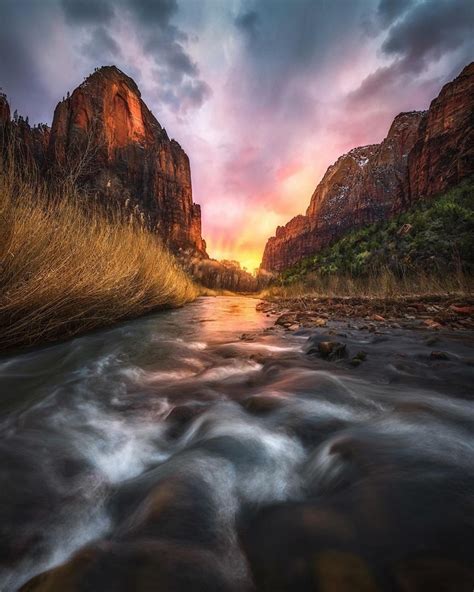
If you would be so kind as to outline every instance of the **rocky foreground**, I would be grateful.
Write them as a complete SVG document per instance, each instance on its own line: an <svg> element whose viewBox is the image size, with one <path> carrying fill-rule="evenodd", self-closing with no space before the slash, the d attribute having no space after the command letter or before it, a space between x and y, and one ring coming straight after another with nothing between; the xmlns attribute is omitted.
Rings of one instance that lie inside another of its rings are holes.
<svg viewBox="0 0 474 592"><path fill-rule="evenodd" d="M320 297L307 296L266 300L257 305L257 309L275 318L275 325L280 326L289 331L297 330L301 328L326 327L329 321L344 321L348 327L374 333L383 328L430 329L474 330L474 298L464 296L438 295L436 296L409 296L394 298L330 297Z"/></svg>

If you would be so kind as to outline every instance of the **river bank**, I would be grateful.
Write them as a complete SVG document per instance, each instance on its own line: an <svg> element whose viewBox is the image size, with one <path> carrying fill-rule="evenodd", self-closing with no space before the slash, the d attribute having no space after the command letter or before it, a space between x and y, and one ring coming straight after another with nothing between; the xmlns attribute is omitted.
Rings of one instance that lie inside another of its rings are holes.
<svg viewBox="0 0 474 592"><path fill-rule="evenodd" d="M316 296L309 294L296 297L268 297L257 306L259 310L275 319L276 324L290 330L313 327L324 327L329 320L345 322L349 327L370 331L376 331L381 328L431 329L470 330L474 329L474 298L464 294L442 295L424 295L392 297L348 297Z"/></svg>

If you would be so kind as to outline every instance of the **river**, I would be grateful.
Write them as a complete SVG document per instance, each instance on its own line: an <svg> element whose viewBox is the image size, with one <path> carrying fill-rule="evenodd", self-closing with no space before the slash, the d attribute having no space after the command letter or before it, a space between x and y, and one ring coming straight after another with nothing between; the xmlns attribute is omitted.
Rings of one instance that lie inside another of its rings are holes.
<svg viewBox="0 0 474 592"><path fill-rule="evenodd" d="M42 571L52 570L32 581L26 589L44 592L180 591L417 590L473 591L474 575L474 428L472 334L403 330L359 331L341 322L327 328L291 332L273 327L274 319L256 310L257 299L243 297L202 298L182 309L163 312L61 343L17 355L0 358L0 431L1 491L0 590L13 592ZM344 342L352 353L364 350L368 358L356 368L348 358L330 362L308 352L310 345L329 338ZM433 349L447 352L447 359L430 359Z"/></svg>

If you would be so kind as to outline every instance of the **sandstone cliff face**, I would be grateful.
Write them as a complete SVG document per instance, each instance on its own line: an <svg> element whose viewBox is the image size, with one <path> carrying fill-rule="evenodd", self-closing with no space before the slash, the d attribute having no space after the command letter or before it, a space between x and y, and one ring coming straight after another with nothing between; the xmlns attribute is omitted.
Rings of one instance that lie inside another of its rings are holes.
<svg viewBox="0 0 474 592"><path fill-rule="evenodd" d="M387 136L381 144L359 147L340 157L334 165L330 166L313 194L305 216L297 216L285 226L277 229L276 236L269 239L263 255L262 268L269 270L282 270L331 243L350 229L383 219L402 209L406 203L408 179L408 155L416 140L418 127L425 114L417 112L401 113L394 121Z"/></svg>
<svg viewBox="0 0 474 592"><path fill-rule="evenodd" d="M167 244L177 253L190 253L206 256L205 243L201 236L201 218L200 207L193 203L189 159L178 143L170 138L144 103L135 82L114 66L101 68L89 77L66 99L59 103L55 110L48 150L48 160L53 171L62 174L70 174L94 198L113 208L119 206L131 216L138 218L162 236Z"/></svg>
<svg viewBox="0 0 474 592"><path fill-rule="evenodd" d="M17 141L18 152L21 154L22 158L28 162L36 165L40 171L44 171L48 164L47 159L48 148L50 137L50 128L46 125L42 124L32 127L24 120L20 119L14 127Z"/></svg>
<svg viewBox="0 0 474 592"><path fill-rule="evenodd" d="M3 147L8 144L15 148L15 158L24 164L24 166L35 166L44 171L50 135L50 128L46 125L42 124L31 127L27 121L21 117L11 120L11 114L9 104L5 94L0 94L0 132L1 136L0 141L2 154L3 152Z"/></svg>
<svg viewBox="0 0 474 592"><path fill-rule="evenodd" d="M473 98L474 64L470 64L453 82L447 84L432 103L428 112L412 112L399 114L393 122L388 134L382 143L356 148L339 158L335 164L330 166L313 194L305 216L298 216L283 227L278 227L275 236L269 239L265 248L261 268L273 271L280 271L327 246L350 230L387 218L407 208L414 200L437 193L474 173L473 144Z"/></svg>
<svg viewBox="0 0 474 592"><path fill-rule="evenodd" d="M420 127L418 140L409 157L409 180L412 199L434 195L457 183L464 178L474 174L474 62L467 66L455 80L445 85L436 99L432 101L426 118Z"/></svg>

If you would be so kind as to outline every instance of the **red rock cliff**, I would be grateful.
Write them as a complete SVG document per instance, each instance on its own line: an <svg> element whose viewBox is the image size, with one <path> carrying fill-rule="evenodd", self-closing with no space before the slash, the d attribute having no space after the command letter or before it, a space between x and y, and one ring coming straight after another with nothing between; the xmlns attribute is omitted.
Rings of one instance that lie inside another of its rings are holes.
<svg viewBox="0 0 474 592"><path fill-rule="evenodd" d="M474 173L473 143L473 99L474 63L464 69L460 76L443 88L438 98L433 101L428 112L412 112L399 114L393 122L388 134L381 144L356 148L341 157L327 171L313 194L305 216L298 216L283 227L278 227L275 236L268 240L264 252L261 267L268 270L280 271L327 246L352 229L387 218L407 208L414 200L434 194Z"/></svg>
<svg viewBox="0 0 474 592"><path fill-rule="evenodd" d="M432 101L427 116L420 127L418 139L409 157L409 180L412 199L434 195L457 183L464 178L474 174L474 62L467 66L455 80L445 85L436 99Z"/></svg>
<svg viewBox="0 0 474 592"><path fill-rule="evenodd" d="M141 98L140 92L134 81L115 67L102 67L85 80L71 95L57 105L54 115L48 152L48 159L54 170L75 176L77 182L95 198L114 207L118 205L132 216L142 219L149 227L159 232L169 246L176 252L185 252L206 256L205 243L201 236L201 218L200 207L193 203L189 159L178 143L171 140Z"/></svg>
<svg viewBox="0 0 474 592"><path fill-rule="evenodd" d="M26 166L33 165L37 166L42 171L45 165L50 134L50 129L47 125L41 124L31 127L28 122L22 117L15 116L15 120L11 120L10 108L6 95L2 93L0 97L0 150L2 154L7 145L15 148L15 158L20 161Z"/></svg>
<svg viewBox="0 0 474 592"><path fill-rule="evenodd" d="M395 119L385 140L380 144L359 147L340 157L335 164L329 167L313 194L305 216L297 216L285 226L277 229L276 236L269 239L265 248L262 264L263 269L279 271L294 264L302 258L316 252L354 227L361 226L386 218L405 207L406 201L408 177L408 155L416 140L418 126L424 115L418 112L399 114Z"/></svg>

